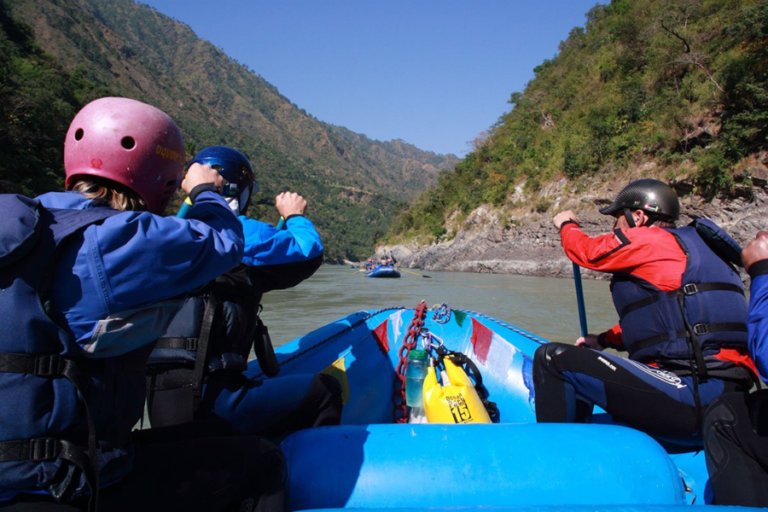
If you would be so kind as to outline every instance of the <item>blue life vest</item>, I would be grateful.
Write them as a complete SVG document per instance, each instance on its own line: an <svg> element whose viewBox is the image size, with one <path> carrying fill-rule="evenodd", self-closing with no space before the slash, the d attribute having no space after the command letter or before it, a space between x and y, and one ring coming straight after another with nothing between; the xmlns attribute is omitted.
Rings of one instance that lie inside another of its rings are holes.
<svg viewBox="0 0 768 512"><path fill-rule="evenodd" d="M624 344L631 359L644 363L655 361L665 368L681 374L687 373L683 368L691 369L693 359L700 377L706 378L706 373L724 378L735 364L710 357L724 348L747 348L747 332L746 325L748 306L739 274L709 247L693 226L670 230L688 258L680 289L665 292L644 280L624 273L614 274L611 284L613 300L620 319ZM710 222L707 227L724 240L733 241L725 232Z"/></svg>
<svg viewBox="0 0 768 512"><path fill-rule="evenodd" d="M10 499L19 492L49 494L60 501L68 499L118 479L130 469L130 449L128 444L131 427L111 425L109 416L110 408L125 407L130 398L111 393L115 373L129 371L143 379L143 364L132 364L130 355L104 360L86 359L67 326L51 318L46 299L60 247L91 225L120 212L107 208L91 208L80 210L46 210L37 200L17 195L0 195L0 215L3 219L0 237L0 338L0 501Z"/></svg>

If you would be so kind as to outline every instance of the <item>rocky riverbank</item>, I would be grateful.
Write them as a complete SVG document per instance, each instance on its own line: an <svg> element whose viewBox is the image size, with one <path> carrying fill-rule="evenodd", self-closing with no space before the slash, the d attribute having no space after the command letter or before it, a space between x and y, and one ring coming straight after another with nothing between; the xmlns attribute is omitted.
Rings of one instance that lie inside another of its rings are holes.
<svg viewBox="0 0 768 512"><path fill-rule="evenodd" d="M558 191L564 191L567 184L563 181L551 184L548 190L541 190L541 196L552 203L546 212L514 211L481 207L472 212L458 227L453 226L457 235L451 240L440 241L427 246L409 245L388 245L377 247L376 257L392 254L403 267L427 270L492 273L503 273L539 276L568 277L572 275L572 266L561 250L559 234L552 224L552 216L568 208L577 214L583 230L593 236L610 231L614 219L598 214L598 208L608 203L622 187L606 187L598 193L588 191L564 201L558 197ZM682 226L696 218L709 218L727 230L740 244L745 245L761 229L768 229L768 187L764 180L756 180L750 190L741 189L741 197L705 199L695 195L682 195L691 188L683 182L676 183L677 192L682 196L681 205L683 214L678 225ZM604 274L585 271L584 275L595 278L607 278Z"/></svg>

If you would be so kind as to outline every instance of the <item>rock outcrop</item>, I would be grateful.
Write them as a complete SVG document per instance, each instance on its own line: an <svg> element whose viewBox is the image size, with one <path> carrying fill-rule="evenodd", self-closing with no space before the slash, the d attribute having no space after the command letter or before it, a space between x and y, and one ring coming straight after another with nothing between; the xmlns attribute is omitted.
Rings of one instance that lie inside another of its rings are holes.
<svg viewBox="0 0 768 512"><path fill-rule="evenodd" d="M607 187L600 194L586 193L564 200L558 199L557 192L564 190L564 181L551 184L552 189L547 196L552 199L552 204L546 212L514 212L482 206L471 213L462 224L454 239L423 246L413 244L383 246L377 247L376 256L392 254L403 267L430 270L493 273L505 273L538 276L567 277L572 275L572 265L561 250L559 234L552 224L551 218L560 211L571 209L577 214L583 230L593 236L610 231L614 219L598 214L598 207L609 202L621 187ZM681 202L683 214L678 225L682 226L696 218L709 218L727 230L743 246L761 229L768 230L768 193L763 186L754 185L745 197L705 199L695 195L684 196ZM595 278L607 278L605 274L584 271L584 275ZM685 190L685 183L679 183L678 193Z"/></svg>

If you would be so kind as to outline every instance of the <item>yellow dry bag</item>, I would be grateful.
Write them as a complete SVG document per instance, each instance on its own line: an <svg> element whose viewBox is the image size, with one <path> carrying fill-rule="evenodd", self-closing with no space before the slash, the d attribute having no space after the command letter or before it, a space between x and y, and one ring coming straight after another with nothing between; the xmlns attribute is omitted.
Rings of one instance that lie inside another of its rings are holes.
<svg viewBox="0 0 768 512"><path fill-rule="evenodd" d="M434 365L430 366L423 386L423 399L425 412L429 423L445 423L454 424L477 423L492 423L491 419L471 380L463 369L455 363L447 356L443 361L450 385L442 385L438 382Z"/></svg>

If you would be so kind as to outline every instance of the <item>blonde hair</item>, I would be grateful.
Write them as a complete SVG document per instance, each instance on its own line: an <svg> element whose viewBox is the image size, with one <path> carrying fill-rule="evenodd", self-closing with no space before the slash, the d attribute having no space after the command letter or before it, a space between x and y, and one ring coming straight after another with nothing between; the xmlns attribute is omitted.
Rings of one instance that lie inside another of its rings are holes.
<svg viewBox="0 0 768 512"><path fill-rule="evenodd" d="M113 209L121 211L147 211L146 202L133 191L122 185L113 181L90 176L84 176L76 180L68 189L80 193L88 199L98 202Z"/></svg>

